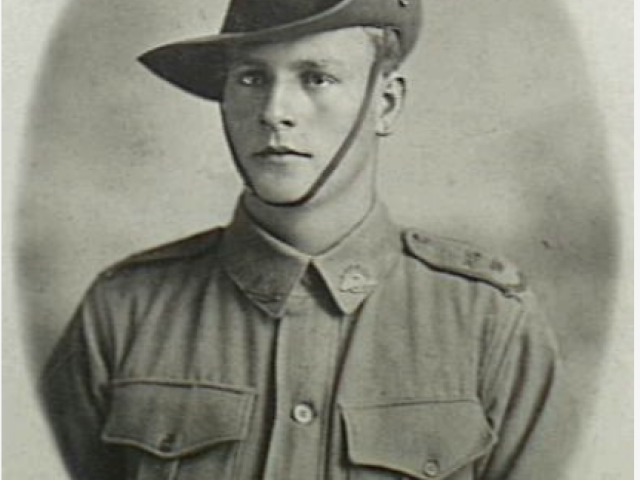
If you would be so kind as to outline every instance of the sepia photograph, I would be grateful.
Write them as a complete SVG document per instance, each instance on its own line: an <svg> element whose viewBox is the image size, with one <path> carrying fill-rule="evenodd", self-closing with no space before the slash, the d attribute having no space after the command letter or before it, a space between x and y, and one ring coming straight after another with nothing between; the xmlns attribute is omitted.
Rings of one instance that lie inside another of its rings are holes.
<svg viewBox="0 0 640 480"><path fill-rule="evenodd" d="M633 271L632 2L553 0L346 0L25 1L7 0L3 7L3 199L4 321L3 360L4 474L9 478L65 480L339 480L627 480L633 476Z"/></svg>

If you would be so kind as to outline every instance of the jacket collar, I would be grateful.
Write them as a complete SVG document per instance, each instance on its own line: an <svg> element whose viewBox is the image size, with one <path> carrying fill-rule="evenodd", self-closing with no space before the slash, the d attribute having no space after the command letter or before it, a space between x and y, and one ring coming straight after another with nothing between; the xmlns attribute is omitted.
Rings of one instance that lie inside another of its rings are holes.
<svg viewBox="0 0 640 480"><path fill-rule="evenodd" d="M344 238L336 245L324 253L316 256L306 255L274 237L255 223L240 204L237 209L231 225L224 232L221 247L221 260L227 274L252 303L272 317L283 316L291 292L301 280L310 267L318 272L337 307L345 314L352 313L382 281L399 257L402 247L399 231L390 219L384 206L378 202L363 220Z"/></svg>

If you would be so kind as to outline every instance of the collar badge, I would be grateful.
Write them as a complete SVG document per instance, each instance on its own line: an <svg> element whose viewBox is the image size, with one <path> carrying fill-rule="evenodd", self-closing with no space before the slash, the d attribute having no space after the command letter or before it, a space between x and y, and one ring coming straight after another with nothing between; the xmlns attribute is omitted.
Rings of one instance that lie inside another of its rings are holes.
<svg viewBox="0 0 640 480"><path fill-rule="evenodd" d="M363 267L359 265L351 265L345 269L342 275L339 289L344 292L353 293L366 293L376 286L377 282L373 278L371 274Z"/></svg>

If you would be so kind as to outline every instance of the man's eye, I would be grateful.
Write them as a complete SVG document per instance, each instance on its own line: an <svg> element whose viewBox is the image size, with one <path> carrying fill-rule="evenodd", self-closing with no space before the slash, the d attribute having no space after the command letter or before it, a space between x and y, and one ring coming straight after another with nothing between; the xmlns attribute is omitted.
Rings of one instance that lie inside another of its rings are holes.
<svg viewBox="0 0 640 480"><path fill-rule="evenodd" d="M334 77L328 74L320 72L306 72L302 74L302 79L305 84L312 87L324 87L333 84L337 83L337 79Z"/></svg>
<svg viewBox="0 0 640 480"><path fill-rule="evenodd" d="M238 73L236 77L237 81L240 85L251 87L260 86L266 84L267 80L267 76L264 72L256 70L252 70Z"/></svg>

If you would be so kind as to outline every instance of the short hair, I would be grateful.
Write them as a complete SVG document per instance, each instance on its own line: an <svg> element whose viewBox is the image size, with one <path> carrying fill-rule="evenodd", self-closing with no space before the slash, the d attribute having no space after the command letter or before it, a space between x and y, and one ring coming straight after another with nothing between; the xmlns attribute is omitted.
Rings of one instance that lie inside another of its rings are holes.
<svg viewBox="0 0 640 480"><path fill-rule="evenodd" d="M372 40L377 60L380 64L382 74L386 76L396 71L400 66L402 59L402 51L399 37L396 29L389 27L362 26L365 32Z"/></svg>

